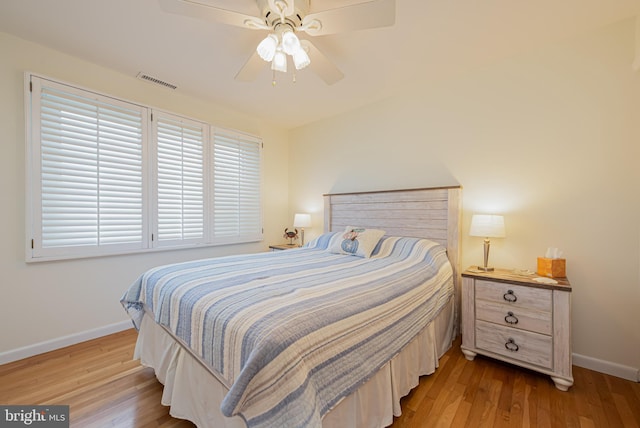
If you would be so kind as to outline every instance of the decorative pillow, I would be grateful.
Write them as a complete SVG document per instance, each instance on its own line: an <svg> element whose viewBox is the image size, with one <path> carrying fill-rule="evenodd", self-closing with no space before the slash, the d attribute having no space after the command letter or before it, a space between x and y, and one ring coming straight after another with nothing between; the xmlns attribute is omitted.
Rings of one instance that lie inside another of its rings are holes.
<svg viewBox="0 0 640 428"><path fill-rule="evenodd" d="M384 230L372 229L367 229L359 227L348 226L342 235L332 240L329 250L333 253L352 255L360 257L369 258L377 244L386 233Z"/></svg>

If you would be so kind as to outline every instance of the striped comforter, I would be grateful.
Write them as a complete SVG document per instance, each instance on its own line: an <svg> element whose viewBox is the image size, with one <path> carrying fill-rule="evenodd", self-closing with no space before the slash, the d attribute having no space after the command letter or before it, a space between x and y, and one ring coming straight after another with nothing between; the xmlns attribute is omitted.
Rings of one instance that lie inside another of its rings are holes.
<svg viewBox="0 0 640 428"><path fill-rule="evenodd" d="M414 238L383 238L370 259L330 253L331 239L340 239L337 233L323 235L304 248L285 251L216 258L157 267L143 274L126 292L121 302L138 327L144 311L152 313L156 321L167 328L203 360L229 390L221 405L223 415L240 415L250 427L320 427L322 417L343 398L355 390L392 358L436 316L453 294L452 270L443 247L430 241Z"/></svg>

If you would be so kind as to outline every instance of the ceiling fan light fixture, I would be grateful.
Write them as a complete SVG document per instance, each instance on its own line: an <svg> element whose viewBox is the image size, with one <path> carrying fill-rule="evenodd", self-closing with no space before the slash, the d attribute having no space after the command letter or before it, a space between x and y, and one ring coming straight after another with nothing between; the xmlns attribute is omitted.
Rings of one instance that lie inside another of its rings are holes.
<svg viewBox="0 0 640 428"><path fill-rule="evenodd" d="M275 52L275 54L272 61L271 69L277 71L285 73L287 72L287 60L286 55L283 51L279 50Z"/></svg>
<svg viewBox="0 0 640 428"><path fill-rule="evenodd" d="M269 34L266 38L261 41L257 47L257 52L262 59L268 62L273 61L278 45L278 37L274 34Z"/></svg>
<svg viewBox="0 0 640 428"><path fill-rule="evenodd" d="M309 65L311 61L307 53L301 45L293 54L293 59L296 70L301 70Z"/></svg>
<svg viewBox="0 0 640 428"><path fill-rule="evenodd" d="M298 69L309 67L330 86L345 77L343 73L319 50L308 39L300 40L297 35L304 31L308 36L325 36L350 31L356 31L391 26L396 23L396 0L342 0L348 4L330 6L326 9L312 7L311 3L319 0L251 0L257 7L253 14L247 14L244 7L230 7L232 3L242 3L226 0L158 0L164 12L255 30L264 30L265 34L270 33L255 49L234 78L239 81L252 81L256 79L260 70L264 65L263 61L270 63L273 70L284 70L288 61L286 55L292 56L292 63ZM305 53L296 53L299 43L305 48ZM274 62L277 51L282 51L285 55ZM309 63L312 56L313 66Z"/></svg>

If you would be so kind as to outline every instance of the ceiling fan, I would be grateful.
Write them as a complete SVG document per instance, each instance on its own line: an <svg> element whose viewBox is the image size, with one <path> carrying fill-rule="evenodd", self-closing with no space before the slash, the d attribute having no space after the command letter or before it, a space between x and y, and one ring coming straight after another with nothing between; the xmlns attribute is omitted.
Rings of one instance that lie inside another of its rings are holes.
<svg viewBox="0 0 640 428"><path fill-rule="evenodd" d="M364 29L390 26L395 23L395 0L365 0L326 10L311 11L310 0L255 0L261 15L253 16L216 5L216 0L159 0L161 7L168 12L255 30L270 31L234 78L239 81L253 81L267 62L271 64L271 68L274 72L274 85L276 71L285 72L290 58L297 71L307 66L329 85L336 83L344 77L343 73L307 39L300 40L296 34L303 32L310 36L319 36Z"/></svg>

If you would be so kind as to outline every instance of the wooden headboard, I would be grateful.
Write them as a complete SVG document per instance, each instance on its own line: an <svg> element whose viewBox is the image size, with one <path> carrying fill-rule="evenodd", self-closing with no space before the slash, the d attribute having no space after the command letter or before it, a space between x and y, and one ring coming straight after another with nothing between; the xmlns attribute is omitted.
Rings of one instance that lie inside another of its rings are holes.
<svg viewBox="0 0 640 428"><path fill-rule="evenodd" d="M426 238L442 244L447 248L448 256L454 270L456 294L460 297L460 256L461 186L397 190L370 192L324 194L324 232L344 230L347 225L386 230L388 236L402 236Z"/></svg>

